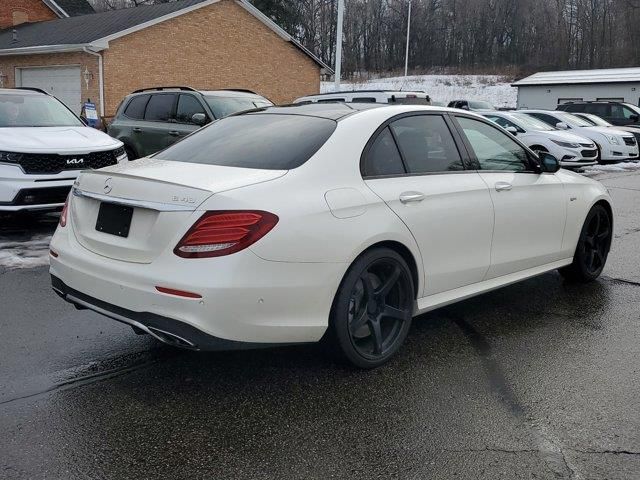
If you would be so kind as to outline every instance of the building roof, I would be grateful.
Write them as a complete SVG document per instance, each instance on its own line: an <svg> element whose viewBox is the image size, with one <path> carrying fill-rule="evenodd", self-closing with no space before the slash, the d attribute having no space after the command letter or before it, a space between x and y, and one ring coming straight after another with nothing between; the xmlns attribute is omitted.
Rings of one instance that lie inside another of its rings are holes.
<svg viewBox="0 0 640 480"><path fill-rule="evenodd" d="M54 7L54 12L56 5L67 16L71 17L81 15L92 14L96 12L90 4L89 4L87 0L44 0L44 3L48 5L51 4L52 7Z"/></svg>
<svg viewBox="0 0 640 480"><path fill-rule="evenodd" d="M221 0L180 0L180 1L109 11L42 22L23 24L0 31L0 56L40 53L54 53L87 49L97 52L108 48L109 41L212 4ZM326 64L246 0L234 0L242 7L286 41L290 42L309 56L321 67L331 71ZM75 3L81 0L66 0L67 3ZM59 4L62 0L54 0Z"/></svg>
<svg viewBox="0 0 640 480"><path fill-rule="evenodd" d="M609 83L621 83L640 82L640 67L634 67L632 68L600 69L588 70L559 71L547 72L540 72L515 82L511 85L516 87L525 86L539 86L569 84L586 84Z"/></svg>

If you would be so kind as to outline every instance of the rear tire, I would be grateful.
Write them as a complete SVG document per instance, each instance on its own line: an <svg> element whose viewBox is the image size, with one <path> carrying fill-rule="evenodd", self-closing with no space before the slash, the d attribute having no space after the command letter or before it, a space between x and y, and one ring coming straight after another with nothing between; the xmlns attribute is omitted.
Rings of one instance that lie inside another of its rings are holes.
<svg viewBox="0 0 640 480"><path fill-rule="evenodd" d="M410 328L415 300L413 280L408 266L402 256L393 250L386 248L376 248L364 253L352 264L341 283L333 303L331 314L328 339L343 359L360 368L369 369L377 367L385 363L399 350L405 339Z"/></svg>
<svg viewBox="0 0 640 480"><path fill-rule="evenodd" d="M604 206L597 204L590 210L585 220L580 236L572 264L559 269L559 273L567 280L585 283L595 280L601 273L605 265L610 248L612 237L612 220L608 211Z"/></svg>

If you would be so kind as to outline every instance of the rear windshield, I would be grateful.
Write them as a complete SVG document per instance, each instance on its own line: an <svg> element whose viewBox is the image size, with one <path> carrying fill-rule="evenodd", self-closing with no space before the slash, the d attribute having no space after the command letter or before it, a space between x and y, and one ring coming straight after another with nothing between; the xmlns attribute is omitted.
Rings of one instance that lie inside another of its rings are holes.
<svg viewBox="0 0 640 480"><path fill-rule="evenodd" d="M264 107L273 105L265 99L261 99L258 97L232 97L210 96L205 95L204 99L211 109L215 117L219 119L241 111Z"/></svg>
<svg viewBox="0 0 640 480"><path fill-rule="evenodd" d="M425 97L412 96L410 95L404 97L394 96L389 99L388 103L392 103L406 105L430 105L429 99Z"/></svg>
<svg viewBox="0 0 640 480"><path fill-rule="evenodd" d="M174 161L246 168L277 170L286 170L296 168L303 164L318 151L333 133L337 125L335 121L323 118L295 115L273 114L246 114L226 118L215 122L155 155L155 158Z"/></svg>

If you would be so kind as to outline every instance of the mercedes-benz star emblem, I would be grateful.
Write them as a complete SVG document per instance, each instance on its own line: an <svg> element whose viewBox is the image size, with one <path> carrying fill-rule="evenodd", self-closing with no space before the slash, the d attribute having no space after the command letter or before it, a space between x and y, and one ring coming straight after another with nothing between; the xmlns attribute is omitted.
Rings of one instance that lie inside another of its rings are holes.
<svg viewBox="0 0 640 480"><path fill-rule="evenodd" d="M103 190L105 194L109 194L112 190L112 178L110 177L106 179L104 185Z"/></svg>

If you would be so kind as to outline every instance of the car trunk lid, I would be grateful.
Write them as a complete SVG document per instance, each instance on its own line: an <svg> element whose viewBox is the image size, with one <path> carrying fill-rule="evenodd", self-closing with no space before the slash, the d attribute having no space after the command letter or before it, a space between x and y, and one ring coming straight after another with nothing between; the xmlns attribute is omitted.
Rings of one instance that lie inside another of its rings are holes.
<svg viewBox="0 0 640 480"><path fill-rule="evenodd" d="M120 165L100 170L82 173L74 185L71 212L73 230L79 242L90 251L106 257L129 262L150 263L169 246L173 246L198 217L197 208L208 198L216 193L276 179L285 174L286 170L265 170L182 163L150 159L143 159L124 166Z"/></svg>

